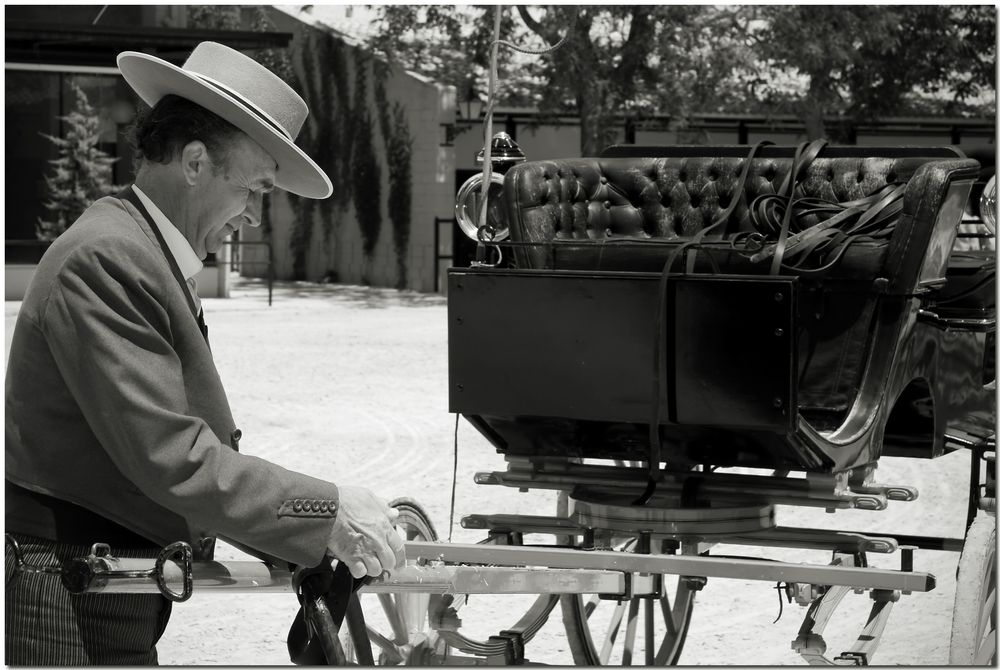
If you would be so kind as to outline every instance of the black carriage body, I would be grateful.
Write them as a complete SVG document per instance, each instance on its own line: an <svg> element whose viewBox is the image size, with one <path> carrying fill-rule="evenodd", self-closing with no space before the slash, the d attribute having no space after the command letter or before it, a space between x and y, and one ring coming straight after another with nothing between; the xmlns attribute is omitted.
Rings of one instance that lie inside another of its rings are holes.
<svg viewBox="0 0 1000 670"><path fill-rule="evenodd" d="M995 310L992 280L993 254L969 254L950 265L949 254L977 165L941 150L838 147L814 163L801 185L805 192L836 200L861 197L893 181L907 181L903 212L891 238L854 243L836 269L819 277L768 276L766 264L752 264L725 240L706 239L693 274L670 273L665 294L660 284L665 257L729 203L746 147L667 147L644 156L544 161L517 166L506 177L503 200L520 270L456 269L449 271L450 411L461 413L503 453L522 456L558 456L646 460L650 447L649 422L659 421L664 462L837 472L870 463L883 454L930 458L942 454L946 430L989 435L995 421L995 403L984 368ZM770 190L791 167L790 149L770 148L748 168L747 200ZM655 380L654 345L666 363L659 387ZM744 205L733 212L740 230L746 226ZM658 308L663 310L665 324L657 329Z"/></svg>

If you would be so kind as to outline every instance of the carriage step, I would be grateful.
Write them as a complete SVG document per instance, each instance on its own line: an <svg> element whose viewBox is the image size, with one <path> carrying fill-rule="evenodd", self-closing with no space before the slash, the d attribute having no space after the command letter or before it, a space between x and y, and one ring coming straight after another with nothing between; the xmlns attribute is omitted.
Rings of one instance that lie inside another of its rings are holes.
<svg viewBox="0 0 1000 670"><path fill-rule="evenodd" d="M895 537L874 536L848 531L832 531L781 526L749 533L716 538L716 541L731 544L758 546L768 546L856 553L863 552L885 554L895 553L899 546L899 541ZM590 530L569 517L559 517L505 514L474 514L461 518L462 528L484 530L501 533L527 533L582 536Z"/></svg>
<svg viewBox="0 0 1000 670"><path fill-rule="evenodd" d="M852 486L850 491L860 494L871 494L885 496L888 500L895 501L909 502L917 499L919 494L918 490L913 487L894 485L869 485L865 486Z"/></svg>
<svg viewBox="0 0 1000 670"><path fill-rule="evenodd" d="M710 500L714 502L741 502L753 497L768 504L816 507L831 509L859 509L877 511L886 509L889 500L910 501L917 498L916 488L902 486L883 486L861 479L848 485L848 473L830 474L810 474L804 478L792 478L722 473L664 473L664 480L657 484L657 495L681 497L695 491L699 500ZM649 475L645 468L608 466L551 462L534 462L508 457L508 471L476 472L475 479L476 484L515 487L522 490L541 489L570 491L591 490L613 490L638 497L645 490Z"/></svg>

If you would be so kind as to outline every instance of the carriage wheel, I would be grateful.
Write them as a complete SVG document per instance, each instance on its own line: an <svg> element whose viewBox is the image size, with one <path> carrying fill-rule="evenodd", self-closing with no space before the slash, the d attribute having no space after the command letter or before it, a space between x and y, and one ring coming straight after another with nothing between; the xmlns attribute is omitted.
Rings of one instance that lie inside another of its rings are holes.
<svg viewBox="0 0 1000 670"><path fill-rule="evenodd" d="M677 665L688 633L694 604L695 593L703 585L678 576L662 575L662 595L658 598L643 597L626 600L601 600L597 594L586 599L580 595L563 595L560 599L564 625L574 662L578 665L606 665L610 664ZM558 501L557 514L565 517L569 514L569 497L563 492ZM631 539L614 548L621 551L631 551L636 543L636 539ZM633 461L614 461L619 465L636 467L640 463ZM640 621L642 626L641 645L637 635ZM565 536L564 541L572 542L572 538Z"/></svg>
<svg viewBox="0 0 1000 670"><path fill-rule="evenodd" d="M586 600L581 595L564 595L561 599L563 619L574 662L579 665L637 664L648 665L677 665L688 631L694 604L695 589L681 577L675 579L665 574L662 597L658 598L635 598L620 601L599 599L596 595Z"/></svg>
<svg viewBox="0 0 1000 670"><path fill-rule="evenodd" d="M349 610L346 617L346 625L341 628L341 641L349 663L367 664L371 659L380 665L437 665L447 662L450 650L448 644L428 624L428 613L431 595L426 593L360 594L361 606L353 611ZM400 512L395 526L404 540L436 541L437 534L427 515L417 503L401 497L390 504ZM350 624L358 625L361 618L359 610L363 612L363 620L371 647L371 651L358 647L357 637L349 634Z"/></svg>
<svg viewBox="0 0 1000 670"><path fill-rule="evenodd" d="M997 613L996 518L988 514L981 514L976 518L968 532L959 563L951 637L950 658L949 663L955 665L997 665Z"/></svg>

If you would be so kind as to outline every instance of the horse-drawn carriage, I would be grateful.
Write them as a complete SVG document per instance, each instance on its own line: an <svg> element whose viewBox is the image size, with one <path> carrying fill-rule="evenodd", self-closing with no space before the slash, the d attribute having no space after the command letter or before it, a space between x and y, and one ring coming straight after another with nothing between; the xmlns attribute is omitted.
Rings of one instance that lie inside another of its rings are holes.
<svg viewBox="0 0 1000 670"><path fill-rule="evenodd" d="M915 550L960 550L950 661L963 665L996 660L995 472L995 254L991 249L954 251L958 227L980 166L950 148L831 147L818 143L798 147L613 147L598 158L518 162L497 178L488 216L474 184L463 190L458 212L482 247L479 261L448 273L450 409L470 422L504 458L504 469L476 474L477 484L557 491L557 504L534 515L488 513L466 516L461 525L485 532L481 544L440 543L419 504L400 500L400 529L406 536L408 564L364 585L327 576L320 587L274 567L253 563L193 563L169 547L153 567L115 560L98 551L80 565L73 588L81 591L157 589L178 600L201 588L298 591L304 616L293 643L301 661L403 664L519 663L530 657L530 642L558 604L575 663L676 664L681 656L697 593L709 578L771 581L808 610L793 646L809 663L868 664L895 601L935 589L935 575L913 570ZM880 457L934 459L955 450L971 451L968 493L965 541L935 537L776 525L776 505L878 511L915 500L920 492L906 481L880 483L875 477ZM539 594L517 623L478 640L463 632L461 617L470 594ZM829 660L821 633L843 597L851 591L870 593L872 608L853 647ZM712 554L716 544L826 550L829 562L809 564ZM898 570L868 566L872 554L898 554Z"/></svg>

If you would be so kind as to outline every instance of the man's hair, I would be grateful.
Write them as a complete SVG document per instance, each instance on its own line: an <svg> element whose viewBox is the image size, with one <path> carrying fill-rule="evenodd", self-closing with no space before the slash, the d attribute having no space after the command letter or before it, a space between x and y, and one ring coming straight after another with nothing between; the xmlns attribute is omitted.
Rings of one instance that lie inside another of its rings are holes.
<svg viewBox="0 0 1000 670"><path fill-rule="evenodd" d="M137 161L145 160L156 163L168 164L192 141L200 141L205 144L216 170L228 170L229 151L241 131L226 120L198 105L182 97L171 94L165 96L153 107L139 117L130 131L130 140L136 153Z"/></svg>

